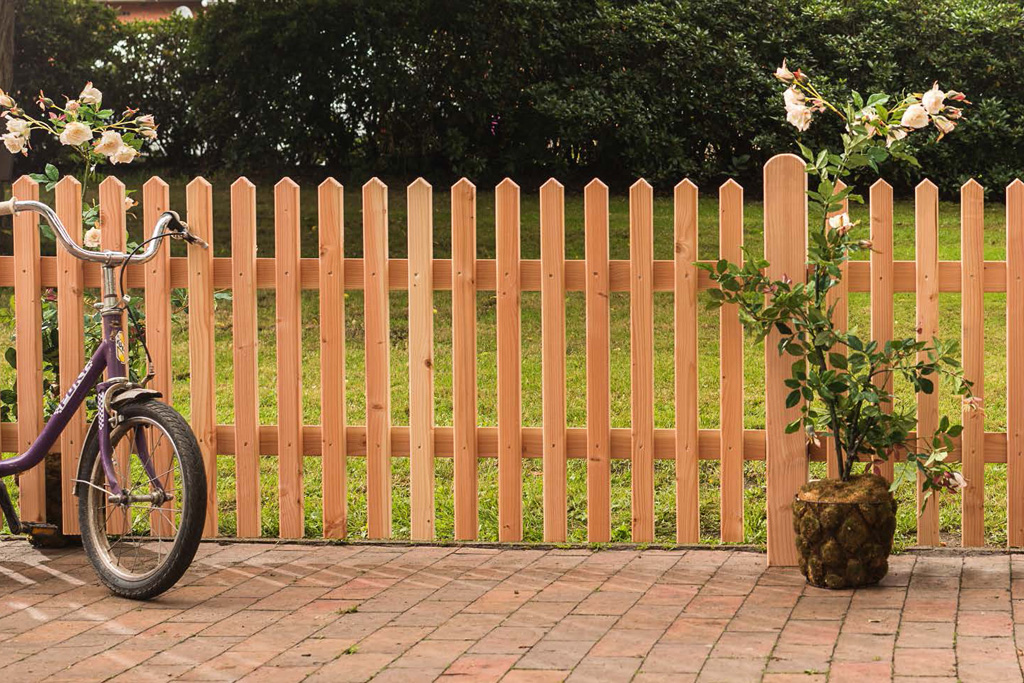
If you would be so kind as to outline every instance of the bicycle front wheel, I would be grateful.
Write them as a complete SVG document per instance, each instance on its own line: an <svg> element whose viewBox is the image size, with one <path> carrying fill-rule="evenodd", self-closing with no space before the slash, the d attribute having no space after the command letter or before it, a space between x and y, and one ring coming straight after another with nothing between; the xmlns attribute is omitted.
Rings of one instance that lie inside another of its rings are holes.
<svg viewBox="0 0 1024 683"><path fill-rule="evenodd" d="M129 404L118 410L120 421L111 431L111 442L114 453L114 471L122 493L116 496L111 492L99 453L98 436L94 433L83 450L83 471L88 473L88 482L79 498L79 517L83 546L101 581L115 594L132 599L149 599L165 591L178 581L190 565L200 542L206 510L206 480L199 446L189 425L173 408L155 399Z"/></svg>

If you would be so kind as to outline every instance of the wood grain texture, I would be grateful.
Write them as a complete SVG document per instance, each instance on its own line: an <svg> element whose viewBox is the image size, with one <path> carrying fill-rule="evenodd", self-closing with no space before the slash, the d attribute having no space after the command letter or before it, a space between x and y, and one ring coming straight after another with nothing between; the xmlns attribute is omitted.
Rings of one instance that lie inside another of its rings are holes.
<svg viewBox="0 0 1024 683"><path fill-rule="evenodd" d="M203 533L204 537L216 536L218 531L216 426L215 323L213 275L213 248L212 186L204 178L196 178L186 187L187 221L191 231L210 245L208 250L192 244L188 246L189 278L188 296L189 350L191 424L202 453L206 473L207 487L206 518Z"/></svg>
<svg viewBox="0 0 1024 683"><path fill-rule="evenodd" d="M839 282L830 289L826 297L827 306L832 307L832 318L836 331L846 332L848 328L849 262L840 263L840 270L841 274ZM834 440L826 438L827 466L827 473L830 478L836 478L840 476ZM839 209L831 213L830 217L838 215L847 214L849 210L848 201L844 199ZM841 345L836 345L830 352L846 355L846 349ZM835 192L839 193L848 186L840 179L835 186ZM825 230L831 229L826 222Z"/></svg>
<svg viewBox="0 0 1024 683"><path fill-rule="evenodd" d="M873 244L870 260L871 285L870 300L870 315L871 337L881 347L893 339L894 315L893 284L893 198L891 185L880 179L871 186L869 199L870 219L870 238ZM875 464L876 471L891 482L894 474L894 464L891 459ZM892 375L881 375L876 380L876 385L888 392L892 391ZM885 412L892 412L892 403L883 403L880 408Z"/></svg>
<svg viewBox="0 0 1024 683"><path fill-rule="evenodd" d="M115 177L108 177L99 185L99 197L100 209L98 225L101 229L101 249L124 252L126 248L126 231L125 186ZM131 452L128 440L124 439L115 450L114 457L119 480L123 483L129 479ZM110 513L108 528L115 533L120 533L128 528L128 517L121 509ZM135 341L128 338L127 314L122 312L119 323L126 350L129 343ZM113 370L108 367L107 377L127 375L123 370ZM139 268L135 267L129 269L138 272Z"/></svg>
<svg viewBox="0 0 1024 683"><path fill-rule="evenodd" d="M676 286L674 300L676 442L676 542L683 544L699 543L700 529L699 519L698 438L698 365L697 330L699 313L697 298L697 269L694 264L698 255L698 189L691 181L685 180L676 185L674 193L675 269ZM653 262L652 258L651 277L653 282Z"/></svg>
<svg viewBox="0 0 1024 683"><path fill-rule="evenodd" d="M452 263L453 267L452 312L453 416L456 443L455 472L455 540L476 540L478 532L478 490L476 432L477 403L476 286L476 187L464 177L452 187Z"/></svg>
<svg viewBox="0 0 1024 683"><path fill-rule="evenodd" d="M363 240L365 269L364 304L366 399L368 537L375 539L382 539L391 537L390 344L390 314L388 281L388 215L387 188L378 178L373 178L363 186Z"/></svg>
<svg viewBox="0 0 1024 683"><path fill-rule="evenodd" d="M984 398L984 294L983 288L984 234L984 188L971 178L961 189L962 333L961 349L964 377L973 383L972 392L975 397ZM962 473L969 485L961 491L962 546L983 546L985 541L984 501L985 487L984 441L985 417L983 410L971 410L965 405L962 415Z"/></svg>
<svg viewBox="0 0 1024 683"><path fill-rule="evenodd" d="M781 356L777 350L779 331L773 330L765 341L766 424L767 440L767 549L769 566L792 566L798 564L792 521L792 501L799 488L807 480L807 457L804 436L801 431L785 434L786 425L800 416L800 407L786 408L785 403L788 390L782 382L791 375L790 358ZM774 280L787 276L797 283L805 279L807 221L806 178L803 159L791 154L774 156L764 167L764 254L770 265L766 274Z"/></svg>
<svg viewBox="0 0 1024 683"><path fill-rule="evenodd" d="M723 542L742 542L744 538L744 455L743 451L744 387L744 332L736 304L727 304L719 309L720 336L720 392L721 465L720 474L720 535ZM721 186L719 194L719 256L740 265L743 260L743 188L732 179Z"/></svg>
<svg viewBox="0 0 1024 683"><path fill-rule="evenodd" d="M13 218L14 251L15 345L17 356L16 380L17 384L18 433L17 452L22 453L28 449L43 428L42 383L43 379L41 330L42 320L40 273L39 263L40 241L37 213L22 212ZM46 522L44 462L18 476L20 516L23 521ZM12 195L22 201L39 199L39 184L24 175L13 184Z"/></svg>
<svg viewBox="0 0 1024 683"><path fill-rule="evenodd" d="M917 338L930 344L938 335L939 312L938 307L938 189L930 180L924 180L915 189L915 215L917 275L916 319ZM924 511L920 512L923 494L921 487L922 475L918 472L918 523L917 536L919 545L939 545L939 518L937 500L930 501ZM918 421L918 433L929 439L937 427L939 419L938 392L927 394L920 391L917 395ZM919 354L920 360L927 360L927 352Z"/></svg>
<svg viewBox="0 0 1024 683"><path fill-rule="evenodd" d="M1007 341L1007 492L1008 544L1011 548L1024 546L1024 182L1016 178L1006 189L1006 247L1007 269L1012 274L1007 283L1006 331Z"/></svg>
<svg viewBox="0 0 1024 683"><path fill-rule="evenodd" d="M609 281L609 202L607 186L596 178L586 186L584 193L585 239L587 277L586 304L587 437L587 509L588 541L592 543L609 542L611 533L610 472L611 457L610 448L611 433L610 418L610 304Z"/></svg>
<svg viewBox="0 0 1024 683"><path fill-rule="evenodd" d="M328 178L318 187L318 222L320 269L320 360L322 443L323 456L322 471L322 489L324 512L323 534L327 538L345 538L347 534L347 478L345 430L346 420L345 390L346 376L345 366L344 243L344 187L333 178Z"/></svg>
<svg viewBox="0 0 1024 683"><path fill-rule="evenodd" d="M57 247L57 256L61 285L57 290L58 333L59 338L60 388L63 393L72 385L85 364L84 337L83 275L80 261L64 249ZM63 533L79 534L77 499L73 492L79 457L86 433L85 410L79 410L70 420L60 437ZM81 186L75 178L69 176L62 179L55 188L55 211L77 245L83 240ZM151 523L159 524L163 517L157 513L151 517ZM156 458L157 468L162 463Z"/></svg>
<svg viewBox="0 0 1024 683"><path fill-rule="evenodd" d="M259 400L257 294L255 268L257 250L256 229L256 187L245 178L240 178L231 185L231 236L233 275L232 303L233 377L235 423L238 452L235 456L237 535L244 538L255 538L261 536L260 454L259 445Z"/></svg>
<svg viewBox="0 0 1024 683"><path fill-rule="evenodd" d="M424 179L420 178L409 186L407 196L409 273L409 402L410 452L410 514L411 520L410 535L413 540L433 540L435 536L435 502L434 498L435 476L433 448L434 408L433 362L433 290L432 286L433 242L433 219L432 188Z"/></svg>
<svg viewBox="0 0 1024 683"><path fill-rule="evenodd" d="M520 187L508 178L497 186L495 193L496 255L496 318L498 421L499 542L513 542L522 541L522 451L521 428L522 421L521 376L521 304L519 267L520 261Z"/></svg>
<svg viewBox="0 0 1024 683"><path fill-rule="evenodd" d="M565 542L567 535L566 378L565 344L566 340L565 324L564 187L556 180L550 179L540 188L541 298L542 361L543 481L544 541L549 542Z"/></svg>
<svg viewBox="0 0 1024 683"><path fill-rule="evenodd" d="M145 334L153 365L154 377L150 386L162 394L164 402L170 404L173 390L173 375L171 365L172 349L170 267L170 243L166 240L158 249L155 257L143 266L145 285ZM153 177L144 184L142 195L143 223L144 229L149 230L169 207L169 186L159 178ZM160 440L152 454L157 474L162 475L171 470L173 453L169 443ZM169 536L173 533L173 528L166 516L154 510L150 517L151 528L158 534ZM173 476L162 477L163 488L172 494L174 490ZM174 508L175 504L173 500L164 505Z"/></svg>
<svg viewBox="0 0 1024 683"><path fill-rule="evenodd" d="M653 433L654 429L653 338L653 190L645 180L639 180L630 187L630 251L631 273L630 315L631 385L631 420L633 447L631 474L632 512L632 541L637 542L650 542L654 540L654 480Z"/></svg>

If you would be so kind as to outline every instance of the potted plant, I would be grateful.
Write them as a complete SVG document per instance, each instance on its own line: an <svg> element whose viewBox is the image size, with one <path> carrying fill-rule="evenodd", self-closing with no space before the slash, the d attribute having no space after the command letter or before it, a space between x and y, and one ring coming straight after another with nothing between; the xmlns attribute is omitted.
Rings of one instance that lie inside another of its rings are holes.
<svg viewBox="0 0 1024 683"><path fill-rule="evenodd" d="M886 575L894 535L896 504L891 492L904 478L923 473L923 505L936 490L958 491L968 483L945 460L962 428L943 418L934 434L910 437L916 423L914 407L895 404L892 378L903 377L916 392L932 393L941 377L950 377L968 409L981 409L956 358L957 343L909 338L879 344L837 327L828 295L841 281L844 261L873 247L843 209L845 201L863 202L863 198L838 182L858 170L868 168L876 173L883 162L892 159L918 165L907 145L909 135L933 125L939 139L953 131L963 114L958 104L969 104L961 92L940 90L937 84L926 92L894 97L879 92L865 99L853 91L841 105L826 99L801 71L791 72L784 63L774 74L787 86L784 95L788 121L802 133L819 113L838 117L842 123L841 150L813 150L798 141L808 174L818 182L808 193L811 219L808 244L808 282L769 279L763 274L769 262L747 250L742 265L723 260L703 265L719 288L709 291L712 307L735 303L745 327L761 340L774 328L781 334L777 352L793 357L786 407L801 406L801 415L786 426L787 434L802 430L809 443L832 442L840 478L811 481L802 487L794 502L794 523L802 573L812 585L840 588L873 584ZM891 487L877 472L877 463L898 456L917 467L905 468Z"/></svg>

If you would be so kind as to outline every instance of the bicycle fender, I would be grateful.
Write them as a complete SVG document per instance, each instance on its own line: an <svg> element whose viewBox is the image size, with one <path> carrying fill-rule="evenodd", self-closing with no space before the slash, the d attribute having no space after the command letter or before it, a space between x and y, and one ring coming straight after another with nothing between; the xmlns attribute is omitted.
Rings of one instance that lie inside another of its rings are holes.
<svg viewBox="0 0 1024 683"><path fill-rule="evenodd" d="M117 393L110 401L111 408L115 409L131 403L147 400L161 398L162 394L157 390L143 388L134 388ZM85 437L80 454L76 477L73 488L73 492L76 497L81 496L86 485L82 482L88 481L88 473L84 471L84 450L97 435L99 424L98 418L94 418Z"/></svg>

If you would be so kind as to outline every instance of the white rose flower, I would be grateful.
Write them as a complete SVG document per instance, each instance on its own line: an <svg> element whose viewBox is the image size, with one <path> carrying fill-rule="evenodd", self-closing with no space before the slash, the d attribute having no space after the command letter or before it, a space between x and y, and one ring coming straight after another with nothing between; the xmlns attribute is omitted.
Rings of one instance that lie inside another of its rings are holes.
<svg viewBox="0 0 1024 683"><path fill-rule="evenodd" d="M9 132L24 137L28 137L30 128L29 122L22 119L10 118L7 120L6 127Z"/></svg>
<svg viewBox="0 0 1024 683"><path fill-rule="evenodd" d="M7 108L11 108L15 106L14 100L4 91L0 88L0 105Z"/></svg>
<svg viewBox="0 0 1024 683"><path fill-rule="evenodd" d="M11 132L0 137L3 141L5 148L12 154L16 154L24 152L27 143L27 139L15 133Z"/></svg>
<svg viewBox="0 0 1024 683"><path fill-rule="evenodd" d="M158 135L156 130L152 128L145 128L140 131L140 134L145 138L151 140L157 139Z"/></svg>
<svg viewBox="0 0 1024 683"><path fill-rule="evenodd" d="M153 115L148 114L139 117L135 120L137 124L144 128L155 128L155 120Z"/></svg>
<svg viewBox="0 0 1024 683"><path fill-rule="evenodd" d="M80 122L72 122L67 124L59 139L63 145L78 146L92 139L93 137L93 132L87 124Z"/></svg>
<svg viewBox="0 0 1024 683"><path fill-rule="evenodd" d="M80 101L85 104L92 104L98 107L102 101L102 92L93 86L92 82L88 82L79 97Z"/></svg>
<svg viewBox="0 0 1024 683"><path fill-rule="evenodd" d="M889 147L895 142L903 139L907 137L907 132L901 128L892 127L889 132L886 139L886 146Z"/></svg>
<svg viewBox="0 0 1024 683"><path fill-rule="evenodd" d="M93 227L86 231L83 242L86 247L94 249L99 248L101 243L101 233L100 229L96 227Z"/></svg>
<svg viewBox="0 0 1024 683"><path fill-rule="evenodd" d="M967 482L960 472L951 472L954 484L957 488L962 490L967 487Z"/></svg>
<svg viewBox="0 0 1024 683"><path fill-rule="evenodd" d="M943 134L947 134L952 132L956 126L956 123L944 117L935 117L933 120L935 125L940 131Z"/></svg>
<svg viewBox="0 0 1024 683"><path fill-rule="evenodd" d="M938 83L935 82L931 90L927 91L922 97L922 106L926 109L929 114L934 115L941 111L945 97L945 93L938 88Z"/></svg>
<svg viewBox="0 0 1024 683"><path fill-rule="evenodd" d="M102 134L100 140L94 145L94 151L109 157L117 153L120 148L124 145L120 134L115 131L107 131Z"/></svg>
<svg viewBox="0 0 1024 683"><path fill-rule="evenodd" d="M127 163L131 163L138 154L138 152L132 147L128 145L122 145L117 151L117 152L109 157L112 164Z"/></svg>
<svg viewBox="0 0 1024 683"><path fill-rule="evenodd" d="M805 95L795 87L789 87L784 93L784 97L787 109L788 110L792 107L803 106L805 99Z"/></svg>
<svg viewBox="0 0 1024 683"><path fill-rule="evenodd" d="M929 119L928 112L924 106L920 104L913 104L907 108L901 119L901 125L906 127L918 129L923 128L928 125Z"/></svg>
<svg viewBox="0 0 1024 683"><path fill-rule="evenodd" d="M784 58L782 65L776 70L775 77L781 81L786 82L790 82L794 80L795 76L786 66L786 61Z"/></svg>
<svg viewBox="0 0 1024 683"><path fill-rule="evenodd" d="M806 131L810 124L812 116L811 110L805 106L801 105L797 105L787 108L787 121L800 131Z"/></svg>
<svg viewBox="0 0 1024 683"><path fill-rule="evenodd" d="M828 220L829 227L835 230L848 230L852 225L850 218L848 213L844 212L843 213L830 217Z"/></svg>

